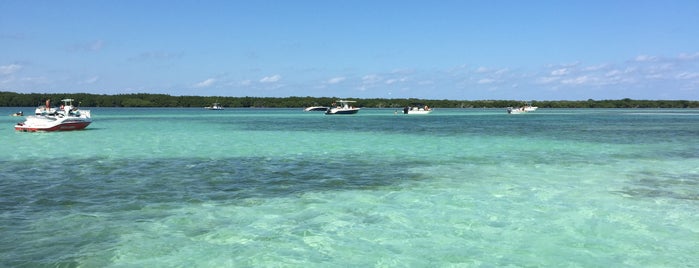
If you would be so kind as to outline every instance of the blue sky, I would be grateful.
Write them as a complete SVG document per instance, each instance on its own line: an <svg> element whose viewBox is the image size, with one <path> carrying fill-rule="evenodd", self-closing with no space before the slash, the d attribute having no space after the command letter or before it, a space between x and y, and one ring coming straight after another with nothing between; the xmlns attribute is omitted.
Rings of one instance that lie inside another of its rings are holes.
<svg viewBox="0 0 699 268"><path fill-rule="evenodd" d="M573 1L484 1L468 0L446 1L364 1L360 0L276 1L194 1L68 0L60 1L0 0L0 91L61 93L82 92L98 94L157 93L176 95L285 97L300 96L357 98L410 98L471 100L494 99L532 100L641 99L699 99L699 1Z"/></svg>

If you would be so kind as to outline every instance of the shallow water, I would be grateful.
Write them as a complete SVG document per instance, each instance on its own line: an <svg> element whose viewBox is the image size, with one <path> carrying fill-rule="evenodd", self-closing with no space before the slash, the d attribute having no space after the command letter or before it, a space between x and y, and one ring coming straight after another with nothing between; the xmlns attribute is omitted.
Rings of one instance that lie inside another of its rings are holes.
<svg viewBox="0 0 699 268"><path fill-rule="evenodd" d="M699 141L699 110L643 109L542 109L525 115L507 115L503 109L437 109L428 116L394 114L392 109L364 109L353 116L330 116L298 109L229 109L225 110L133 108L91 108L94 122L84 131L49 133L20 133L11 128L20 118L4 116L0 120L0 192L0 266L120 267L173 266L224 267L269 266L357 266L394 267L417 266L477 266L686 267L699 265ZM15 112L19 108L0 108L3 115Z"/></svg>

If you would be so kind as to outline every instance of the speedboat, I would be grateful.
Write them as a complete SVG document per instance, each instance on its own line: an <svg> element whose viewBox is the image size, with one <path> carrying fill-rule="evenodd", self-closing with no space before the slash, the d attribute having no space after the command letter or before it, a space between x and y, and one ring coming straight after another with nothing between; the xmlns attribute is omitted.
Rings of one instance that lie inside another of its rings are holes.
<svg viewBox="0 0 699 268"><path fill-rule="evenodd" d="M24 116L23 112L21 111L11 114L11 116Z"/></svg>
<svg viewBox="0 0 699 268"><path fill-rule="evenodd" d="M45 105L39 114L27 117L25 122L17 123L14 128L18 131L28 132L45 131L61 131L80 130L86 128L91 122L91 114L89 110L80 110L72 104L73 99L62 99L63 104L57 109L51 108L48 99Z"/></svg>
<svg viewBox="0 0 699 268"><path fill-rule="evenodd" d="M206 107L206 109L213 110L224 110L223 106L222 106L218 103L213 103L212 106Z"/></svg>
<svg viewBox="0 0 699 268"><path fill-rule="evenodd" d="M361 109L349 105L349 103L353 103L357 101L337 100L339 101L336 102L340 104L335 107L334 107L327 109L325 113L326 115L343 114L355 114ZM334 102L332 106L336 105Z"/></svg>
<svg viewBox="0 0 699 268"><path fill-rule="evenodd" d="M308 112L313 111L327 111L328 109L328 107L322 106L312 106L304 109L304 111Z"/></svg>
<svg viewBox="0 0 699 268"><path fill-rule="evenodd" d="M406 106L403 110L403 114L429 114L432 110L429 106L421 104L414 104L410 106Z"/></svg>

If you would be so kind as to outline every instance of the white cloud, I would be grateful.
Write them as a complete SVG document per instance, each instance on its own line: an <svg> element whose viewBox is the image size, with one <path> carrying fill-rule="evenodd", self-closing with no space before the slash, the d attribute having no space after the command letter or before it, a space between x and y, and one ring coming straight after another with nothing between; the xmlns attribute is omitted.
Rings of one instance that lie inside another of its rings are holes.
<svg viewBox="0 0 699 268"><path fill-rule="evenodd" d="M546 84L552 83L557 81L560 80L560 77L542 77L538 79L537 78L537 83Z"/></svg>
<svg viewBox="0 0 699 268"><path fill-rule="evenodd" d="M329 84L336 84L341 82L347 79L344 77L335 77L330 79L326 82Z"/></svg>
<svg viewBox="0 0 699 268"><path fill-rule="evenodd" d="M588 66L582 69L585 71L599 71L607 69L609 67L608 64L602 64L593 66Z"/></svg>
<svg viewBox="0 0 699 268"><path fill-rule="evenodd" d="M217 80L213 78L208 78L210 79L207 79L194 85L194 87L199 88L209 87L214 84Z"/></svg>
<svg viewBox="0 0 699 268"><path fill-rule="evenodd" d="M683 72L676 75L677 80L678 79L690 79L699 78L699 72Z"/></svg>
<svg viewBox="0 0 699 268"><path fill-rule="evenodd" d="M485 79L481 79L476 83L481 84L490 84L495 82L496 80L488 78L483 78Z"/></svg>
<svg viewBox="0 0 699 268"><path fill-rule="evenodd" d="M373 74L369 75L366 75L362 77L362 83L365 84L372 84L380 82L381 78L380 76Z"/></svg>
<svg viewBox="0 0 699 268"><path fill-rule="evenodd" d="M650 62L657 61L658 59L658 57L646 55L638 55L634 60L638 62Z"/></svg>
<svg viewBox="0 0 699 268"><path fill-rule="evenodd" d="M263 78L259 80L259 82L264 83L273 83L278 82L281 78L281 76L277 74L276 75L264 77Z"/></svg>
<svg viewBox="0 0 699 268"><path fill-rule="evenodd" d="M389 79L384 82L384 83L389 85L392 84L400 82L406 82L408 79L405 77L400 77L402 78L393 79Z"/></svg>
<svg viewBox="0 0 699 268"><path fill-rule="evenodd" d="M82 84L92 84L98 81L99 80L99 76L96 76L89 78L79 83Z"/></svg>
<svg viewBox="0 0 699 268"><path fill-rule="evenodd" d="M561 69L553 70L551 73L551 75L555 76L559 76L566 75L570 73L570 69L566 68L559 68Z"/></svg>
<svg viewBox="0 0 699 268"><path fill-rule="evenodd" d="M591 77L587 76L581 76L574 78L570 79L566 79L562 80L561 81L562 84L568 84L579 85L588 83L592 81L593 80Z"/></svg>
<svg viewBox="0 0 699 268"><path fill-rule="evenodd" d="M699 59L699 52L691 54L689 54L683 53L678 56L678 59L683 60L692 60Z"/></svg>
<svg viewBox="0 0 699 268"><path fill-rule="evenodd" d="M16 64L12 64L8 65L0 66L0 75L9 75L14 73L22 69L23 67L23 66Z"/></svg>

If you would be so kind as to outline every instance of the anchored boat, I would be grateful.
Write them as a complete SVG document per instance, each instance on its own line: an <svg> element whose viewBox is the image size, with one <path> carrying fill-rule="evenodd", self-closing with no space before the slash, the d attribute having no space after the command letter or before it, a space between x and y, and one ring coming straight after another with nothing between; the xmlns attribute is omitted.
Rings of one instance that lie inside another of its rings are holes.
<svg viewBox="0 0 699 268"><path fill-rule="evenodd" d="M349 104L357 101L339 100L337 101L340 105L334 106L337 104L333 104L334 107L327 109L325 113L326 115L343 114L355 114L361 109L359 108L350 106Z"/></svg>
<svg viewBox="0 0 699 268"><path fill-rule="evenodd" d="M26 121L24 122L17 123L14 128L18 131L28 132L45 131L61 131L80 130L86 128L91 122L91 115L89 110L81 110L77 107L73 106L73 99L63 99L60 108L50 108L50 100L47 100L45 106L41 106L35 110L35 115L26 117Z"/></svg>

